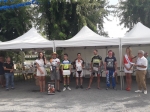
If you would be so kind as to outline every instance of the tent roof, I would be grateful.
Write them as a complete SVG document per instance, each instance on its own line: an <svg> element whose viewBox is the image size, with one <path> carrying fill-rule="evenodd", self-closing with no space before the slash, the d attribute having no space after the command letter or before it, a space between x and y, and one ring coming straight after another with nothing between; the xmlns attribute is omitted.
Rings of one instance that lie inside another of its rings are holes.
<svg viewBox="0 0 150 112"><path fill-rule="evenodd" d="M127 33L124 37L121 38L122 45L126 45L139 44L150 44L150 29L142 24L143 23L138 22L131 31Z"/></svg>
<svg viewBox="0 0 150 112"><path fill-rule="evenodd" d="M97 38L106 38L102 36L101 36L94 32L89 28L86 26L84 26L75 36L70 39L66 40L67 41L83 40L97 40Z"/></svg>
<svg viewBox="0 0 150 112"><path fill-rule="evenodd" d="M21 49L36 48L52 48L53 46L53 42L46 39L39 34L35 28L31 28L30 30L21 36L17 38L6 42L2 42L0 45L0 49Z"/></svg>
<svg viewBox="0 0 150 112"><path fill-rule="evenodd" d="M150 37L150 29L142 24L143 23L138 22L131 31L127 33L124 37L133 38L140 38L145 37L143 38L147 37Z"/></svg>
<svg viewBox="0 0 150 112"><path fill-rule="evenodd" d="M55 41L55 46L58 47L79 47L92 46L90 47L95 46L118 46L120 41L118 38L106 38L97 34L90 29L86 26L84 26L75 36L68 40L64 41Z"/></svg>

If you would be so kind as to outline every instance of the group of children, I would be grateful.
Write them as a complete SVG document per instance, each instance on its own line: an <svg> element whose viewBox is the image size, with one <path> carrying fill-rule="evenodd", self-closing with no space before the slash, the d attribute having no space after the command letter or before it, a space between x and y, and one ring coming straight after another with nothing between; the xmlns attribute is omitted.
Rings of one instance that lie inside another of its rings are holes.
<svg viewBox="0 0 150 112"><path fill-rule="evenodd" d="M64 86L63 91L67 90L65 89L71 90L70 86L69 88L70 81L71 67L71 63L69 59L68 61L68 54L64 54L64 59L61 63L60 61L57 57L57 53L55 51L52 55L52 59L50 60L51 68L51 75L50 73L51 77L51 79L53 82L56 78L57 82L57 91L60 92L60 88L59 84L60 78L60 73L59 69L61 68L62 73L64 82Z"/></svg>
<svg viewBox="0 0 150 112"><path fill-rule="evenodd" d="M68 59L68 54L64 54L64 59L61 63L60 61L57 57L57 53L55 51L52 55L52 59L50 60L51 68L51 79L53 82L56 78L57 80L57 91L60 92L60 88L59 84L60 78L60 74L59 70L61 67L61 72L63 76L63 80L64 86L63 91L70 90L72 89L69 87L70 81L70 75L72 71L71 64L72 64L75 69L76 75L76 89L80 88L79 87L83 89L83 73L84 61L81 56L81 53L77 53L77 58L71 63ZM116 58L113 56L113 52L110 50L109 52L108 50L108 55L105 59L104 66L106 74L107 84L107 91L110 87L110 76L112 80L112 85L115 90L115 75L117 66L116 62ZM98 82L97 88L100 89L100 82L101 66L103 65L102 58L102 57L98 55L98 51L96 50L93 51L94 55L91 61L91 74L88 88L86 89L90 89L91 87L92 81L95 74L97 75L97 84ZM79 84L79 79L80 81L80 87Z"/></svg>

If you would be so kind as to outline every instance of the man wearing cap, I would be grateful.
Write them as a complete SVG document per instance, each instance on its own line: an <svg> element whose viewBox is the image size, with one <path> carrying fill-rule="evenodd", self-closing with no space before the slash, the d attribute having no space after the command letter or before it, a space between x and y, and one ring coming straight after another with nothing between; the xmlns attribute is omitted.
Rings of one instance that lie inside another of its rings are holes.
<svg viewBox="0 0 150 112"><path fill-rule="evenodd" d="M57 91L60 92L61 92L60 89L60 81L59 83L60 79L59 69L60 65L60 61L57 57L57 53L55 52L53 52L52 55L52 59L50 60L51 68L51 79L54 83L55 77L57 81ZM56 71L56 72L55 73L55 71Z"/></svg>
<svg viewBox="0 0 150 112"><path fill-rule="evenodd" d="M112 50L109 50L108 53L108 55L105 59L104 66L106 73L106 82L107 88L106 89L107 91L110 87L110 77L112 80L112 88L115 89L117 88L115 88L116 86L115 75L117 72L117 61L115 57L114 58Z"/></svg>
<svg viewBox="0 0 150 112"><path fill-rule="evenodd" d="M141 93L142 91L143 88L144 90L144 94L147 94L147 89L145 81L145 76L147 72L147 60L144 56L144 51L143 50L139 50L138 53L138 58L136 63L137 64L133 65L137 67L136 75L136 79L138 86L138 90L137 90L134 92Z"/></svg>

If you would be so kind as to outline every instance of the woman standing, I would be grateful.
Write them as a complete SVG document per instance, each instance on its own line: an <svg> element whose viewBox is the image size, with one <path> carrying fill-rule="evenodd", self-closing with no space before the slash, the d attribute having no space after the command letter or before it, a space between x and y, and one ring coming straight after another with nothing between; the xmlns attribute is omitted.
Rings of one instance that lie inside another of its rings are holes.
<svg viewBox="0 0 150 112"><path fill-rule="evenodd" d="M132 78L133 68L133 63L132 65L133 61L133 55L132 55L130 47L127 47L126 49L126 53L123 58L124 71L126 76L126 85L127 83L126 91L130 91L131 89Z"/></svg>
<svg viewBox="0 0 150 112"><path fill-rule="evenodd" d="M36 61L37 71L37 75L39 80L40 92L45 92L45 79L46 71L44 67L46 64L46 58L45 58L43 53L41 51L38 55L38 59Z"/></svg>

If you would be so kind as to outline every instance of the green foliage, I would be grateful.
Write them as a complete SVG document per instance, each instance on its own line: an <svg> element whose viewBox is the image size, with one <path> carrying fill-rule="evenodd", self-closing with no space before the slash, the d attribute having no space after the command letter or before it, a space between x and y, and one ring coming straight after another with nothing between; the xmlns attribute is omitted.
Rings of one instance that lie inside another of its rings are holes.
<svg viewBox="0 0 150 112"><path fill-rule="evenodd" d="M2 41L6 41L11 40L15 38L16 38L24 33L29 30L32 26L31 22L32 18L31 14L30 16L30 11L29 7L21 7L21 8L6 10L1 10L0 13L0 40ZM0 6L16 4L21 3L26 0L13 0L12 2L10 1L6 2L8 3L0 2Z"/></svg>
<svg viewBox="0 0 150 112"><path fill-rule="evenodd" d="M109 13L109 12L106 7L107 3L103 0L76 0L71 0L71 3L66 3L66 0L53 0L49 3L50 0L37 0L39 3L39 5L34 5L33 9L29 6L8 10L1 10L0 13L0 41L6 41L14 39L18 37L26 32L32 27L32 23L34 23L37 28L41 31L42 35L46 36L49 39L63 40L68 39L72 37L77 34L80 29L85 25L86 25L94 31L97 32L96 29L96 24L99 23L99 29L103 29L104 18L106 18ZM24 62L25 58L21 58L25 55L20 52L16 52L8 51L6 52L2 52L2 53L5 57L8 56L12 57L14 62ZM27 0L13 0L12 2L8 1L7 3L1 2L0 1L0 6L17 4L22 2L29 1ZM40 12L42 14L39 18L38 16ZM102 35L107 35L104 31ZM57 53L61 56L61 51ZM27 52L27 54L32 54L29 52Z"/></svg>
<svg viewBox="0 0 150 112"><path fill-rule="evenodd" d="M21 51L20 52L18 51L15 52L13 51L0 51L0 56L3 56L4 58L9 57L13 60L11 61L14 61L16 63L22 63L26 60L24 59L25 53Z"/></svg>
<svg viewBox="0 0 150 112"><path fill-rule="evenodd" d="M37 26L39 27L40 31L44 32L48 38L52 40L54 39L57 40L63 40L68 39L75 35L84 25L86 25L96 32L96 24L98 23L100 24L98 28L103 29L103 19L108 15L109 11L103 8L107 5L105 1L106 0L83 0L79 0L76 2L75 0L71 0L71 3L66 3L66 0L61 0L61 2L56 0L51 0L50 4L49 2L48 4L49 0L38 0L38 1L40 4L40 6L35 7L33 14L40 13L43 15L35 20ZM104 33L102 34L106 35L108 34Z"/></svg>
<svg viewBox="0 0 150 112"><path fill-rule="evenodd" d="M150 27L150 21L149 23L150 19L150 0L125 0L127 1L122 1L121 0L120 5L118 9L120 9L116 12L118 12L118 17L119 17L121 21L120 24L124 24L124 27L131 29L134 25L135 24L138 22L141 22L148 27Z"/></svg>

